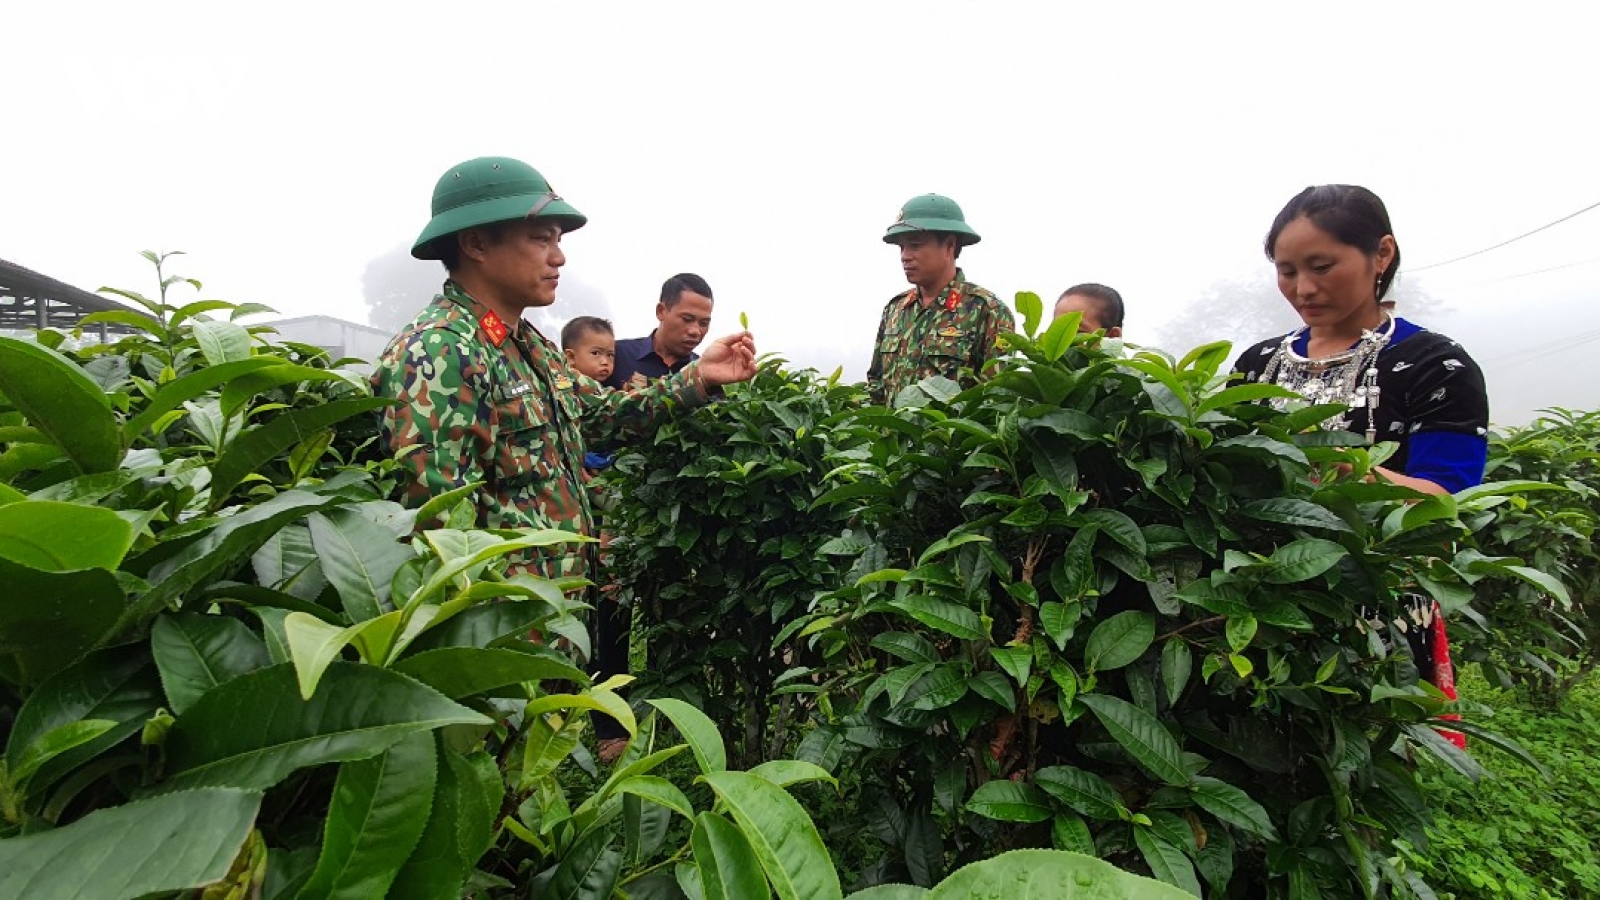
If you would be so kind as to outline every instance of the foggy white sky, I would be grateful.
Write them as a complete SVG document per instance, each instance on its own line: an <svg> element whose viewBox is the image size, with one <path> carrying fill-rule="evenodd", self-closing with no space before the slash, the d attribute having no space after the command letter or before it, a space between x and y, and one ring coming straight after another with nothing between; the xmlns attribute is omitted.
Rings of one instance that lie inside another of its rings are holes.
<svg viewBox="0 0 1600 900"><path fill-rule="evenodd" d="M933 190L957 198L984 239L961 259L969 277L1007 297L1024 288L1049 296L1080 280L1108 282L1128 298L1130 337L1148 336L1216 281L1266 272L1259 241L1279 206L1307 183L1356 182L1387 200L1408 268L1450 259L1532 229L1600 200L1593 40L1600 8L1592 3L1082 4L917 2L269 4L245 16L217 4L10 4L0 17L9 47L0 92L8 123L0 151L0 256L83 287L152 287L138 249L185 249L178 271L206 281L205 297L268 303L287 316L323 313L364 321L360 276L369 259L413 238L426 221L431 185L450 164L479 155L512 155L536 165L591 221L565 242L569 277L605 295L623 336L647 332L659 282L678 270L704 274L717 290L718 334L747 312L762 349L860 378L883 302L903 287L894 250L878 239L906 197ZM1496 422L1518 423L1538 406L1600 407L1600 209L1504 249L1408 277L1448 307L1422 324L1458 337L1487 370Z"/></svg>

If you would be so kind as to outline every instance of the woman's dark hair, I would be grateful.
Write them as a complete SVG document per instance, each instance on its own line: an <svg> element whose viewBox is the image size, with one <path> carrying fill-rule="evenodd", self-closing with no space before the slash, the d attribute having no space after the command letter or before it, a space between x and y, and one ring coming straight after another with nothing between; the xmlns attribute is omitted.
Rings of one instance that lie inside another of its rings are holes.
<svg viewBox="0 0 1600 900"><path fill-rule="evenodd" d="M1308 187L1289 201L1275 218L1265 240L1265 254L1270 259L1274 258L1275 244L1282 230L1297 218L1306 217L1316 226L1340 242L1357 248L1370 255L1376 253L1384 236L1394 236L1386 206L1377 195L1363 187L1351 185L1322 185ZM1401 259L1397 241L1394 256L1389 266L1377 279L1377 298L1380 302L1387 293L1398 271Z"/></svg>
<svg viewBox="0 0 1600 900"><path fill-rule="evenodd" d="M1098 319L1107 328L1124 326L1125 306L1120 293L1106 285L1095 283L1084 283L1072 287L1063 292L1057 302L1062 298L1072 295L1087 297L1094 301L1099 311Z"/></svg>

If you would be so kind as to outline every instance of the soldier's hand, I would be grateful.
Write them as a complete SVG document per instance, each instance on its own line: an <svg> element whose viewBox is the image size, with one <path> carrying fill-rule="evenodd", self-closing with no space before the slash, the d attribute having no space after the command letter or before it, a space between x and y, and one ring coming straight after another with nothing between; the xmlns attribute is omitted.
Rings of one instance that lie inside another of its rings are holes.
<svg viewBox="0 0 1600 900"><path fill-rule="evenodd" d="M698 374L708 385L719 385L750 380L756 373L756 352L753 337L747 330L715 339L698 361Z"/></svg>

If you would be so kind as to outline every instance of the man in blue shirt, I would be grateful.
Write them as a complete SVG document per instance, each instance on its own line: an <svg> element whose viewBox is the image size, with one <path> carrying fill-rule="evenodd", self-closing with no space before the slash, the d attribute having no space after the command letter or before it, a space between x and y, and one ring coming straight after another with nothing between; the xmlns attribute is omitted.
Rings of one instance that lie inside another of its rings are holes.
<svg viewBox="0 0 1600 900"><path fill-rule="evenodd" d="M679 371L699 356L694 351L706 337L711 323L713 304L711 288L703 278L691 273L680 273L664 282L656 309L657 327L649 336L617 341L614 372L602 383L615 389L638 388L657 378Z"/></svg>

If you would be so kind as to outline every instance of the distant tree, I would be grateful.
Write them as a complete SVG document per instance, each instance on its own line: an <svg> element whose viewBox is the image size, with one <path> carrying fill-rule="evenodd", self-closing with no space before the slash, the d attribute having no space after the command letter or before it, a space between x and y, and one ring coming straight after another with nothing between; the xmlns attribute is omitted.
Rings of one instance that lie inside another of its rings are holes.
<svg viewBox="0 0 1600 900"><path fill-rule="evenodd" d="M1227 279L1216 282L1179 314L1160 328L1158 346L1179 356L1198 345L1220 340L1231 341L1237 350L1271 336L1280 335L1304 324L1281 293L1273 276L1265 274L1246 278ZM1415 319L1424 318L1440 309L1439 302L1420 288L1409 287L1403 276L1395 281L1389 296L1396 301L1396 314Z"/></svg>
<svg viewBox="0 0 1600 900"><path fill-rule="evenodd" d="M368 309L368 323L385 330L397 331L413 318L437 294L445 273L437 262L417 260L410 256L409 245L402 244L370 260L365 268L362 279L363 297Z"/></svg>
<svg viewBox="0 0 1600 900"><path fill-rule="evenodd" d="M383 329L397 331L408 323L438 292L446 274L438 262L417 260L410 256L409 245L399 245L369 261L363 273L362 286L370 324ZM552 340L557 340L562 326L574 316L589 315L610 318L610 308L603 294L594 287L564 273L557 303L552 307L528 311L524 316Z"/></svg>

